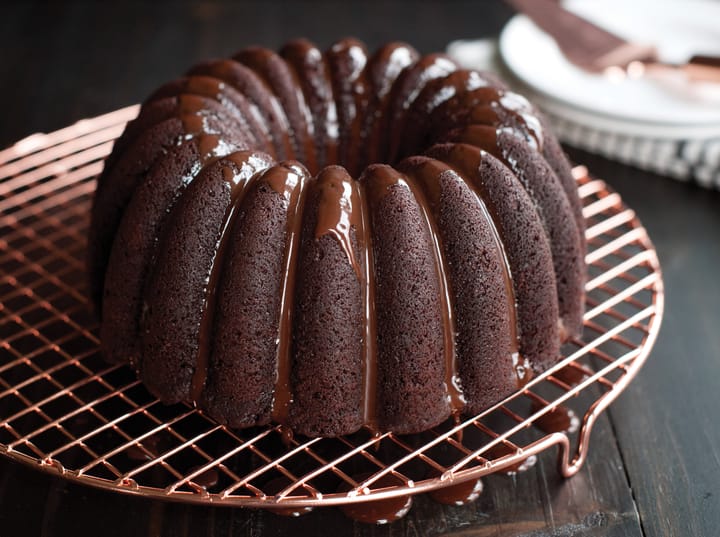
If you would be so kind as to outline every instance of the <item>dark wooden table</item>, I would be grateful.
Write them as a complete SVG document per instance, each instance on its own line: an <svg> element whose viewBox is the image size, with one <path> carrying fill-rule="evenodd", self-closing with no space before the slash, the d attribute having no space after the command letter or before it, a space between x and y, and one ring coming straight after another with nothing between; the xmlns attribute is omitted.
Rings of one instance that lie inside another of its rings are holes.
<svg viewBox="0 0 720 537"><path fill-rule="evenodd" d="M666 318L657 344L640 376L601 419L594 431L588 463L576 477L564 481L556 472L554 456L545 453L536 467L516 477L493 476L485 480L485 492L477 502L467 507L444 507L421 497L404 520L382 528L351 523L336 509L321 510L299 519L285 519L264 512L224 508L200 508L123 496L71 484L2 459L0 463L0 535L108 535L275 535L294 534L532 536L606 535L621 536L720 536L720 418L717 411L720 375L720 195L573 150L571 156L608 181L638 213L657 246L664 271L667 296ZM442 50L450 40L495 35L512 13L498 1L416 2L381 2L220 3L155 2L151 7L130 1L108 5L88 3L19 3L0 8L0 101L3 105L0 148L36 131L51 131L75 121L139 101L158 84L177 75L196 60L211 56L226 56L242 46L256 43L276 47L290 37L307 36L324 46L345 35L356 35L372 47L391 39L407 40L423 52Z"/></svg>

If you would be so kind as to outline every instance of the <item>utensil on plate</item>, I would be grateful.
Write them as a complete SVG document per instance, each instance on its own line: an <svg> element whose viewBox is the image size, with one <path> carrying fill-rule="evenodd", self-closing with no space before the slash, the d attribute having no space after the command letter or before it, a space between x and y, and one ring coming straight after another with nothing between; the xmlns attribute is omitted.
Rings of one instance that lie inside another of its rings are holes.
<svg viewBox="0 0 720 537"><path fill-rule="evenodd" d="M568 60L579 67L592 72L613 74L624 73L631 77L638 77L645 74L682 73L691 81L720 82L720 57L705 55L693 55L686 63L676 64L660 61L657 49L654 45L628 41L567 10L555 0L505 0L508 4L527 16L553 38L562 52Z"/></svg>

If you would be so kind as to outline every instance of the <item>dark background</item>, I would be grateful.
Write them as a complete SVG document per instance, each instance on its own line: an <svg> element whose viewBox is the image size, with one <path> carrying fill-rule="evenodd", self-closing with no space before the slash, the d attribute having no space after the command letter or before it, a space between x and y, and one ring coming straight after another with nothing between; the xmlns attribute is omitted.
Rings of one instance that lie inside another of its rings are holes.
<svg viewBox="0 0 720 537"><path fill-rule="evenodd" d="M587 465L574 479L562 480L556 473L553 456L544 456L536 468L515 478L496 476L486 479L486 491L477 503L463 508L441 507L420 497L409 516L394 525L379 528L353 524L334 509L320 511L294 521L264 513L229 509L195 508L116 495L70 484L0 459L0 536L29 535L267 535L324 533L367 535L585 535L712 536L720 534L720 419L718 412L720 381L720 195L572 150L571 157L611 184L637 212L657 246L664 272L667 297L666 315L657 345L641 374L596 426ZM155 86L177 76L198 59L229 55L243 46L258 44L276 48L289 38L305 36L324 46L349 34L366 41L371 49L389 40L407 40L422 52L442 51L451 39L495 36L512 13L499 0L443 2L211 2L17 3L0 6L0 101L3 105L0 127L0 148L36 131L49 132L73 122L141 101Z"/></svg>

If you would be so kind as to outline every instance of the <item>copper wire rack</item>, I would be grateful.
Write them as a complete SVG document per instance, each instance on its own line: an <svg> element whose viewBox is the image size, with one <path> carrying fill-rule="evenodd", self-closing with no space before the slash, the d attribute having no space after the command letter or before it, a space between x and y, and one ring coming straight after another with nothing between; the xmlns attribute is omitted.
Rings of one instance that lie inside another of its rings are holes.
<svg viewBox="0 0 720 537"><path fill-rule="evenodd" d="M145 390L129 367L105 364L98 351L97 326L86 299L84 269L85 233L95 180L114 141L139 109L134 105L48 134L35 134L0 152L0 454L84 484L136 495L218 505L293 509L378 500L427 492L500 471L517 471L529 465L538 454L558 445L559 470L565 477L576 473L586 459L594 421L638 373L657 336L663 312L663 286L656 251L634 212L601 180L590 177L584 167L574 168L587 224L589 274L583 338L565 344L561 362L479 416L458 423L450 421L424 434L403 436L388 433L376 438L364 432L335 439L294 438L275 426L234 431L219 425L188 405L164 406Z"/></svg>

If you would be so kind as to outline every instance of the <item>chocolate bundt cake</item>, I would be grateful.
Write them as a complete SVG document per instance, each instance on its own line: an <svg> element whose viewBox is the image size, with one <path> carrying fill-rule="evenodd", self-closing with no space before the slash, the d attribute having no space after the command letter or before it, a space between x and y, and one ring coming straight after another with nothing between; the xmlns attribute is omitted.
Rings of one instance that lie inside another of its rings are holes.
<svg viewBox="0 0 720 537"><path fill-rule="evenodd" d="M101 318L102 351L109 361L131 363L151 392L167 403L191 402L220 422L238 428L277 422L308 436L338 436L360 430L420 433L453 415L477 413L518 389L531 373L544 370L558 360L560 343L581 333L584 296L584 219L567 158L533 106L490 75L460 68L444 54L421 56L408 44L389 43L370 56L361 42L345 38L323 53L308 40L291 41L277 53L263 48L246 48L232 59L205 61L153 93L117 141L98 181L89 234L89 269L92 295Z"/></svg>

